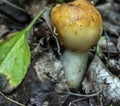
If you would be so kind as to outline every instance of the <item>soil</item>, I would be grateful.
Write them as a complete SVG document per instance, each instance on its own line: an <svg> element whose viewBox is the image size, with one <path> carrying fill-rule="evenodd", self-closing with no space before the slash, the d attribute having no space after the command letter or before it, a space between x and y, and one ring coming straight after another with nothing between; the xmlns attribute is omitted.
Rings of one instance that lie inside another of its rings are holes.
<svg viewBox="0 0 120 106"><path fill-rule="evenodd" d="M80 96L80 94L94 94L90 87L90 83L92 86L92 79L85 83L85 79L83 80L85 85L89 84L87 91L83 88L86 86L82 86L77 90L69 89L68 85L67 85L64 73L64 69L62 64L60 60L60 51L61 53L65 50L61 46L56 43L60 43L57 38L53 36L53 32L49 18L49 12L53 5L57 3L57 0L2 0L0 2L0 41L7 39L10 33L24 29L30 22L37 13L44 7L48 7L47 13L46 11L47 16L44 16L37 21L30 32L27 39L31 50L31 62L26 75L24 79L20 85L15 89L11 92L7 93L0 91L0 106L91 106L89 105L98 106L120 106L120 97L119 92L115 100L109 99L101 94L101 92L93 96ZM103 22L103 32L102 36L105 37L105 41L98 42L98 44L102 53L99 57L107 70L115 76L115 80L117 77L120 84L120 26L120 0L92 0L100 12L102 16ZM89 60L88 64L87 69L91 66L92 61L95 56L95 50L90 48ZM87 73L90 71L88 69L85 75L84 78L89 77L91 78L90 74ZM64 2L69 2L66 0L64 0ZM116 87L115 91L118 92ZM2 80L0 80L0 83L2 83ZM120 88L119 85L118 89ZM71 1L73 0L68 0ZM99 85L102 86L104 85Z"/></svg>

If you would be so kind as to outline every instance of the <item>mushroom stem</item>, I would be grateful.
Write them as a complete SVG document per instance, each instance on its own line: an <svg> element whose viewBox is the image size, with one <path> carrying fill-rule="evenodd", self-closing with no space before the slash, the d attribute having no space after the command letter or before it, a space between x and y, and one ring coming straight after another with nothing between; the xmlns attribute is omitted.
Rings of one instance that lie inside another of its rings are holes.
<svg viewBox="0 0 120 106"><path fill-rule="evenodd" d="M61 60L63 64L65 72L65 76L68 84L70 88L78 89L76 88L78 88L80 84L83 79L83 77L85 72L88 59L88 52L82 53L75 52L68 50L66 50L61 57Z"/></svg>

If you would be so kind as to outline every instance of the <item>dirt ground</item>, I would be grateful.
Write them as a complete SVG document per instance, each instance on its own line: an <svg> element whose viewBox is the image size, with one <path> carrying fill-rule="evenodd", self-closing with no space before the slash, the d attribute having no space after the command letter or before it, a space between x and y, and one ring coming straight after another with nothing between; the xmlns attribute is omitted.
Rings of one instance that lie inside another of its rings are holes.
<svg viewBox="0 0 120 106"><path fill-rule="evenodd" d="M20 85L15 89L9 93L5 93L0 90L0 106L120 106L120 0L89 0L94 2L95 6L100 12L102 16L103 22L103 32L102 37L105 39L101 39L98 43L99 48L100 52L96 55L96 50L92 48L89 51L89 58L86 72L83 79L81 86L77 90L69 89L68 85L67 85L64 73L64 69L61 61L60 60L60 51L61 53L65 50L60 46L60 49L56 43L59 43L57 38L53 36L53 32L52 27L49 16L51 15L49 13L53 5L57 3L60 0L5 0L0 0L0 40L5 40L12 32L19 31L23 29L27 26L40 10L46 7L46 14L41 17L35 24L30 32L27 38L28 43L30 47L31 53L31 62L28 69L27 73L24 79ZM64 0L64 2L68 2L73 0ZM3 80L2 81L0 77L0 87Z"/></svg>

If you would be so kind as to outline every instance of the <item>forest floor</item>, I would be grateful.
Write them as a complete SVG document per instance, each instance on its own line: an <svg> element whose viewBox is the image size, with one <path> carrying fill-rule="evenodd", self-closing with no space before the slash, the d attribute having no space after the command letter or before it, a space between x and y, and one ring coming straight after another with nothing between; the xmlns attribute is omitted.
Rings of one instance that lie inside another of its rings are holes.
<svg viewBox="0 0 120 106"><path fill-rule="evenodd" d="M101 38L98 44L100 53L96 54L95 49L90 49L89 54L89 59L86 72L84 78L80 87L76 90L71 90L68 86L65 79L63 66L59 58L59 54L58 49L59 49L56 43L58 41L52 35L51 23L49 21L49 13L52 6L49 6L58 3L54 0L0 0L0 40L6 40L8 35L16 31L19 31L25 28L31 21L33 17L35 17L38 12L45 7L47 8L46 15L42 16L35 24L29 34L27 38L30 47L31 53L31 62L26 75L24 79L20 85L15 89L9 93L5 93L0 90L0 106L120 106L120 0L93 0L96 7L100 12L102 16L103 22L103 33ZM0 87L2 82L0 77ZM97 69L100 72L96 72ZM63 2L68 1L66 0Z"/></svg>

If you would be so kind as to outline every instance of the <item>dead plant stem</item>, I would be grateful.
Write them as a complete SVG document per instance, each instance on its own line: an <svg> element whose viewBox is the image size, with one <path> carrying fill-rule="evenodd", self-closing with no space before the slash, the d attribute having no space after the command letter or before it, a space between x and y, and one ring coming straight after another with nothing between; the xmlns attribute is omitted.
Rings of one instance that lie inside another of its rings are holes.
<svg viewBox="0 0 120 106"><path fill-rule="evenodd" d="M23 104L11 99L6 96L0 91L0 95L2 96L9 101L14 103L20 106L27 106Z"/></svg>

